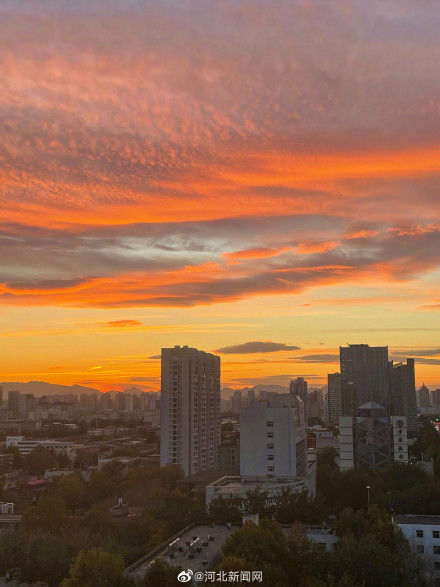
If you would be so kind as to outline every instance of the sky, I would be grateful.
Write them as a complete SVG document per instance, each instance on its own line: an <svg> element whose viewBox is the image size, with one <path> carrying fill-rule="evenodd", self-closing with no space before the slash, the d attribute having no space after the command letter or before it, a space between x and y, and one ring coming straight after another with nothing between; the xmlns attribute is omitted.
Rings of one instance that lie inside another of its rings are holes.
<svg viewBox="0 0 440 587"><path fill-rule="evenodd" d="M416 381L440 388L440 13L437 0L271 0L172 1L112 0L0 0L0 380L78 383L102 389L159 389L161 346L186 345L222 354L222 384L232 387L272 383L286 385L291 377L304 376L312 385L324 385L327 373L338 371L338 346L352 343L387 345L394 360L416 357Z"/></svg>

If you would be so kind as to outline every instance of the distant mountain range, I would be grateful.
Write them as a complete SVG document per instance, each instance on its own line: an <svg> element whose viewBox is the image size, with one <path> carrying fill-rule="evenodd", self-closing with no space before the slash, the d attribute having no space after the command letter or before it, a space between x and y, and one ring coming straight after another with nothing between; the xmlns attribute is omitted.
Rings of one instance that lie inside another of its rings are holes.
<svg viewBox="0 0 440 587"><path fill-rule="evenodd" d="M83 393L100 393L100 391L93 388L75 384L73 385L63 385L55 384L39 381L30 381L28 382L1 382L0 385L3 386L3 393L6 394L10 391L14 390L23 393L34 394L35 396L50 395L74 393L76 394Z"/></svg>
<svg viewBox="0 0 440 587"><path fill-rule="evenodd" d="M30 381L28 382L0 382L0 386L3 386L3 391L4 395L13 390L37 396L75 393L73 394L88 393L102 393L97 389L76 384L70 385L53 384L41 381ZM244 394L253 389L256 392L263 390L270 392L285 393L289 391L288 387L275 384L259 384L252 387L249 386L237 388L223 387L221 395L225 399L229 398L237 390ZM139 395L143 390L134 387L127 389L124 392Z"/></svg>
<svg viewBox="0 0 440 587"><path fill-rule="evenodd" d="M276 384L258 384L252 387L244 387L236 388L222 387L222 398L226 399L232 396L235 391L239 391L243 394L247 394L248 391L254 390L255 392L264 391L279 393L285 393L289 392L289 387Z"/></svg>

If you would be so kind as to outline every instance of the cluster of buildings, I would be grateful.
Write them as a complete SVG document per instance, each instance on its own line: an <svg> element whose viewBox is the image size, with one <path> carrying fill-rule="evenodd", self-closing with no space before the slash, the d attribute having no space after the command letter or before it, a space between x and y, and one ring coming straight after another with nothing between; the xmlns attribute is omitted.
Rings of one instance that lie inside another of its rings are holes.
<svg viewBox="0 0 440 587"><path fill-rule="evenodd" d="M67 421L78 420L89 422L98 417L111 420L126 419L138 419L155 425L159 425L160 415L160 401L157 394L153 392L144 392L135 388L124 392L112 391L104 393L96 392L88 392L37 396L29 393L23 393L17 390L10 390L6 393L0 385L0 429L10 431L19 427L23 430L39 429L42 421Z"/></svg>
<svg viewBox="0 0 440 587"><path fill-rule="evenodd" d="M257 485L267 487L269 491L277 491L280 484L305 489L313 494L312 468L313 450L307 438L307 426L315 427L321 423L339 426L340 467L344 470L366 466L374 469L386 466L392 462L408 462L408 437L414 437L417 430L418 405L415 384L414 359L396 363L388 359L388 347L371 347L365 343L340 347L340 371L328 375L327 393L322 389L309 390L307 382L302 376L291 381L288 394L252 389L242 392L237 390L232 393L227 407L240 418L230 423L235 432L228 438L221 440L220 357L188 347L162 348L161 412L160 432L161 440L161 465L176 463L182 466L186 476L217 469L236 474L222 477L207 487L208 501L215 495L238 494ZM316 431L309 427L309 436Z"/></svg>
<svg viewBox="0 0 440 587"><path fill-rule="evenodd" d="M340 466L342 470L365 467L375 469L387 466L393 461L408 463L408 437L416 436L418 411L415 378L414 358L407 358L406 363L389 361L388 347L371 347L365 344L356 344L340 348L340 372L328 374L328 404L329 422L339 426L339 442Z"/></svg>
<svg viewBox="0 0 440 587"><path fill-rule="evenodd" d="M239 475L222 477L206 487L207 502L219 495L246 495L249 490L258 487L272 494L289 487L297 491L309 490L314 493L314 467L308 467L306 436L306 410L301 394L293 391L285 394L266 393L257 398L252 393L245 406L240 408L240 457ZM218 468L221 436L220 397L220 357L187 346L162 349L161 410L160 439L161 451L161 467L171 463L179 464L187 476Z"/></svg>

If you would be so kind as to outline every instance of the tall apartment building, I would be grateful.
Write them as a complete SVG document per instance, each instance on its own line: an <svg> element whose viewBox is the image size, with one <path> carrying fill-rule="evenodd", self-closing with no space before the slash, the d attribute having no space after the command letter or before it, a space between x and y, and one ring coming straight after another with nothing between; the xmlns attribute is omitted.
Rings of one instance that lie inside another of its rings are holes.
<svg viewBox="0 0 440 587"><path fill-rule="evenodd" d="M406 364L402 363L394 364L390 361L390 370L389 374L390 388L390 415L405 416L409 433L413 435L417 432L417 403L415 383L415 367L413 358L408 358Z"/></svg>
<svg viewBox="0 0 440 587"><path fill-rule="evenodd" d="M263 479L272 478L279 479L291 479L297 477L304 477L306 473L306 429L303 403L300 398L286 394L273 394L269 400L254 402L248 407L241 410L240 419L240 474L242 478Z"/></svg>
<svg viewBox="0 0 440 587"><path fill-rule="evenodd" d="M21 415L20 406L20 395L21 395L19 391L12 390L8 392L8 409L11 413L12 419L19 419Z"/></svg>
<svg viewBox="0 0 440 587"><path fill-rule="evenodd" d="M240 412L242 400L241 391L236 389L230 399L230 408L233 413L239 414Z"/></svg>
<svg viewBox="0 0 440 587"><path fill-rule="evenodd" d="M388 371L388 347L371 347L366 344L354 344L347 347L340 347L340 365L343 411L344 415L353 415L357 406L372 401L388 407L389 384Z"/></svg>
<svg viewBox="0 0 440 587"><path fill-rule="evenodd" d="M440 406L440 389L436 389L431 391L431 402L432 406Z"/></svg>
<svg viewBox="0 0 440 587"><path fill-rule="evenodd" d="M337 424L339 420L339 417L343 414L342 409L342 401L341 378L341 373L334 373L332 374L328 374L328 391L327 395L328 407L328 419L330 423Z"/></svg>
<svg viewBox="0 0 440 587"><path fill-rule="evenodd" d="M306 379L305 381L302 377L298 377L290 382L290 394L299 397L303 401L305 413L306 424L307 424L308 412L308 385Z"/></svg>
<svg viewBox="0 0 440 587"><path fill-rule="evenodd" d="M175 346L177 347L162 349L161 362L161 421L160 438L161 442L160 459L161 466L171 463L180 463L186 476L199 472L216 468L218 446L220 442L220 357L192 348Z"/></svg>
<svg viewBox="0 0 440 587"><path fill-rule="evenodd" d="M428 387L423 383L423 385L419 388L418 393L418 407L420 408L425 407L429 407L430 405L430 391Z"/></svg>

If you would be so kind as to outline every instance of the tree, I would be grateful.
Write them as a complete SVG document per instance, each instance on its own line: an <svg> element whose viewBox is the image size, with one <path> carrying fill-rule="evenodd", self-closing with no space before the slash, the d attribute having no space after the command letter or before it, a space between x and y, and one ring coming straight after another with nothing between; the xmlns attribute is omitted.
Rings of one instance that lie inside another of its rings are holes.
<svg viewBox="0 0 440 587"><path fill-rule="evenodd" d="M84 482L79 475L75 474L73 475L64 475L59 477L53 484L53 491L62 496L68 509L72 511L78 509L81 505L86 486Z"/></svg>
<svg viewBox="0 0 440 587"><path fill-rule="evenodd" d="M177 579L180 569L179 567L172 566L162 559L159 558L153 561L153 562L149 567L144 577L143 585L147 587L174 587L181 584Z"/></svg>
<svg viewBox="0 0 440 587"><path fill-rule="evenodd" d="M225 557L234 556L245 561L250 569L263 571L263 585L271 586L280 585L289 585L289 577L286 566L289 556L286 540L280 525L274 522L262 521L258 527L251 522L247 522L227 539L222 548Z"/></svg>
<svg viewBox="0 0 440 587"><path fill-rule="evenodd" d="M87 551L81 551L71 565L69 577L62 581L61 587L94 587L98 585L101 587L123 587L132 585L131 581L123 575L123 560L121 556L109 553L100 548L93 548Z"/></svg>
<svg viewBox="0 0 440 587"><path fill-rule="evenodd" d="M229 522L236 524L241 523L242 515L241 509L243 504L243 499L238 496L230 496L226 497L220 496L219 497L211 500L208 507L208 510L210 517L214 522L224 524Z"/></svg>
<svg viewBox="0 0 440 587"><path fill-rule="evenodd" d="M352 576L356 583L363 584L367 587L388 586L392 587L396 585L411 586L420 584L409 568L405 559L401 554L393 553L385 546L379 543L372 534L363 536L358 540L350 536L342 538L334 552L329 554L328 574L332 575L339 580L346 574Z"/></svg>
<svg viewBox="0 0 440 587"><path fill-rule="evenodd" d="M54 452L42 446L37 446L24 460L24 467L30 474L37 475L41 475L48 469L52 469L57 467L57 458Z"/></svg>
<svg viewBox="0 0 440 587"><path fill-rule="evenodd" d="M28 530L42 530L51 532L58 535L66 525L68 519L66 507L62 498L57 495L51 495L44 493L40 497L37 503L24 513L23 518L24 527Z"/></svg>

